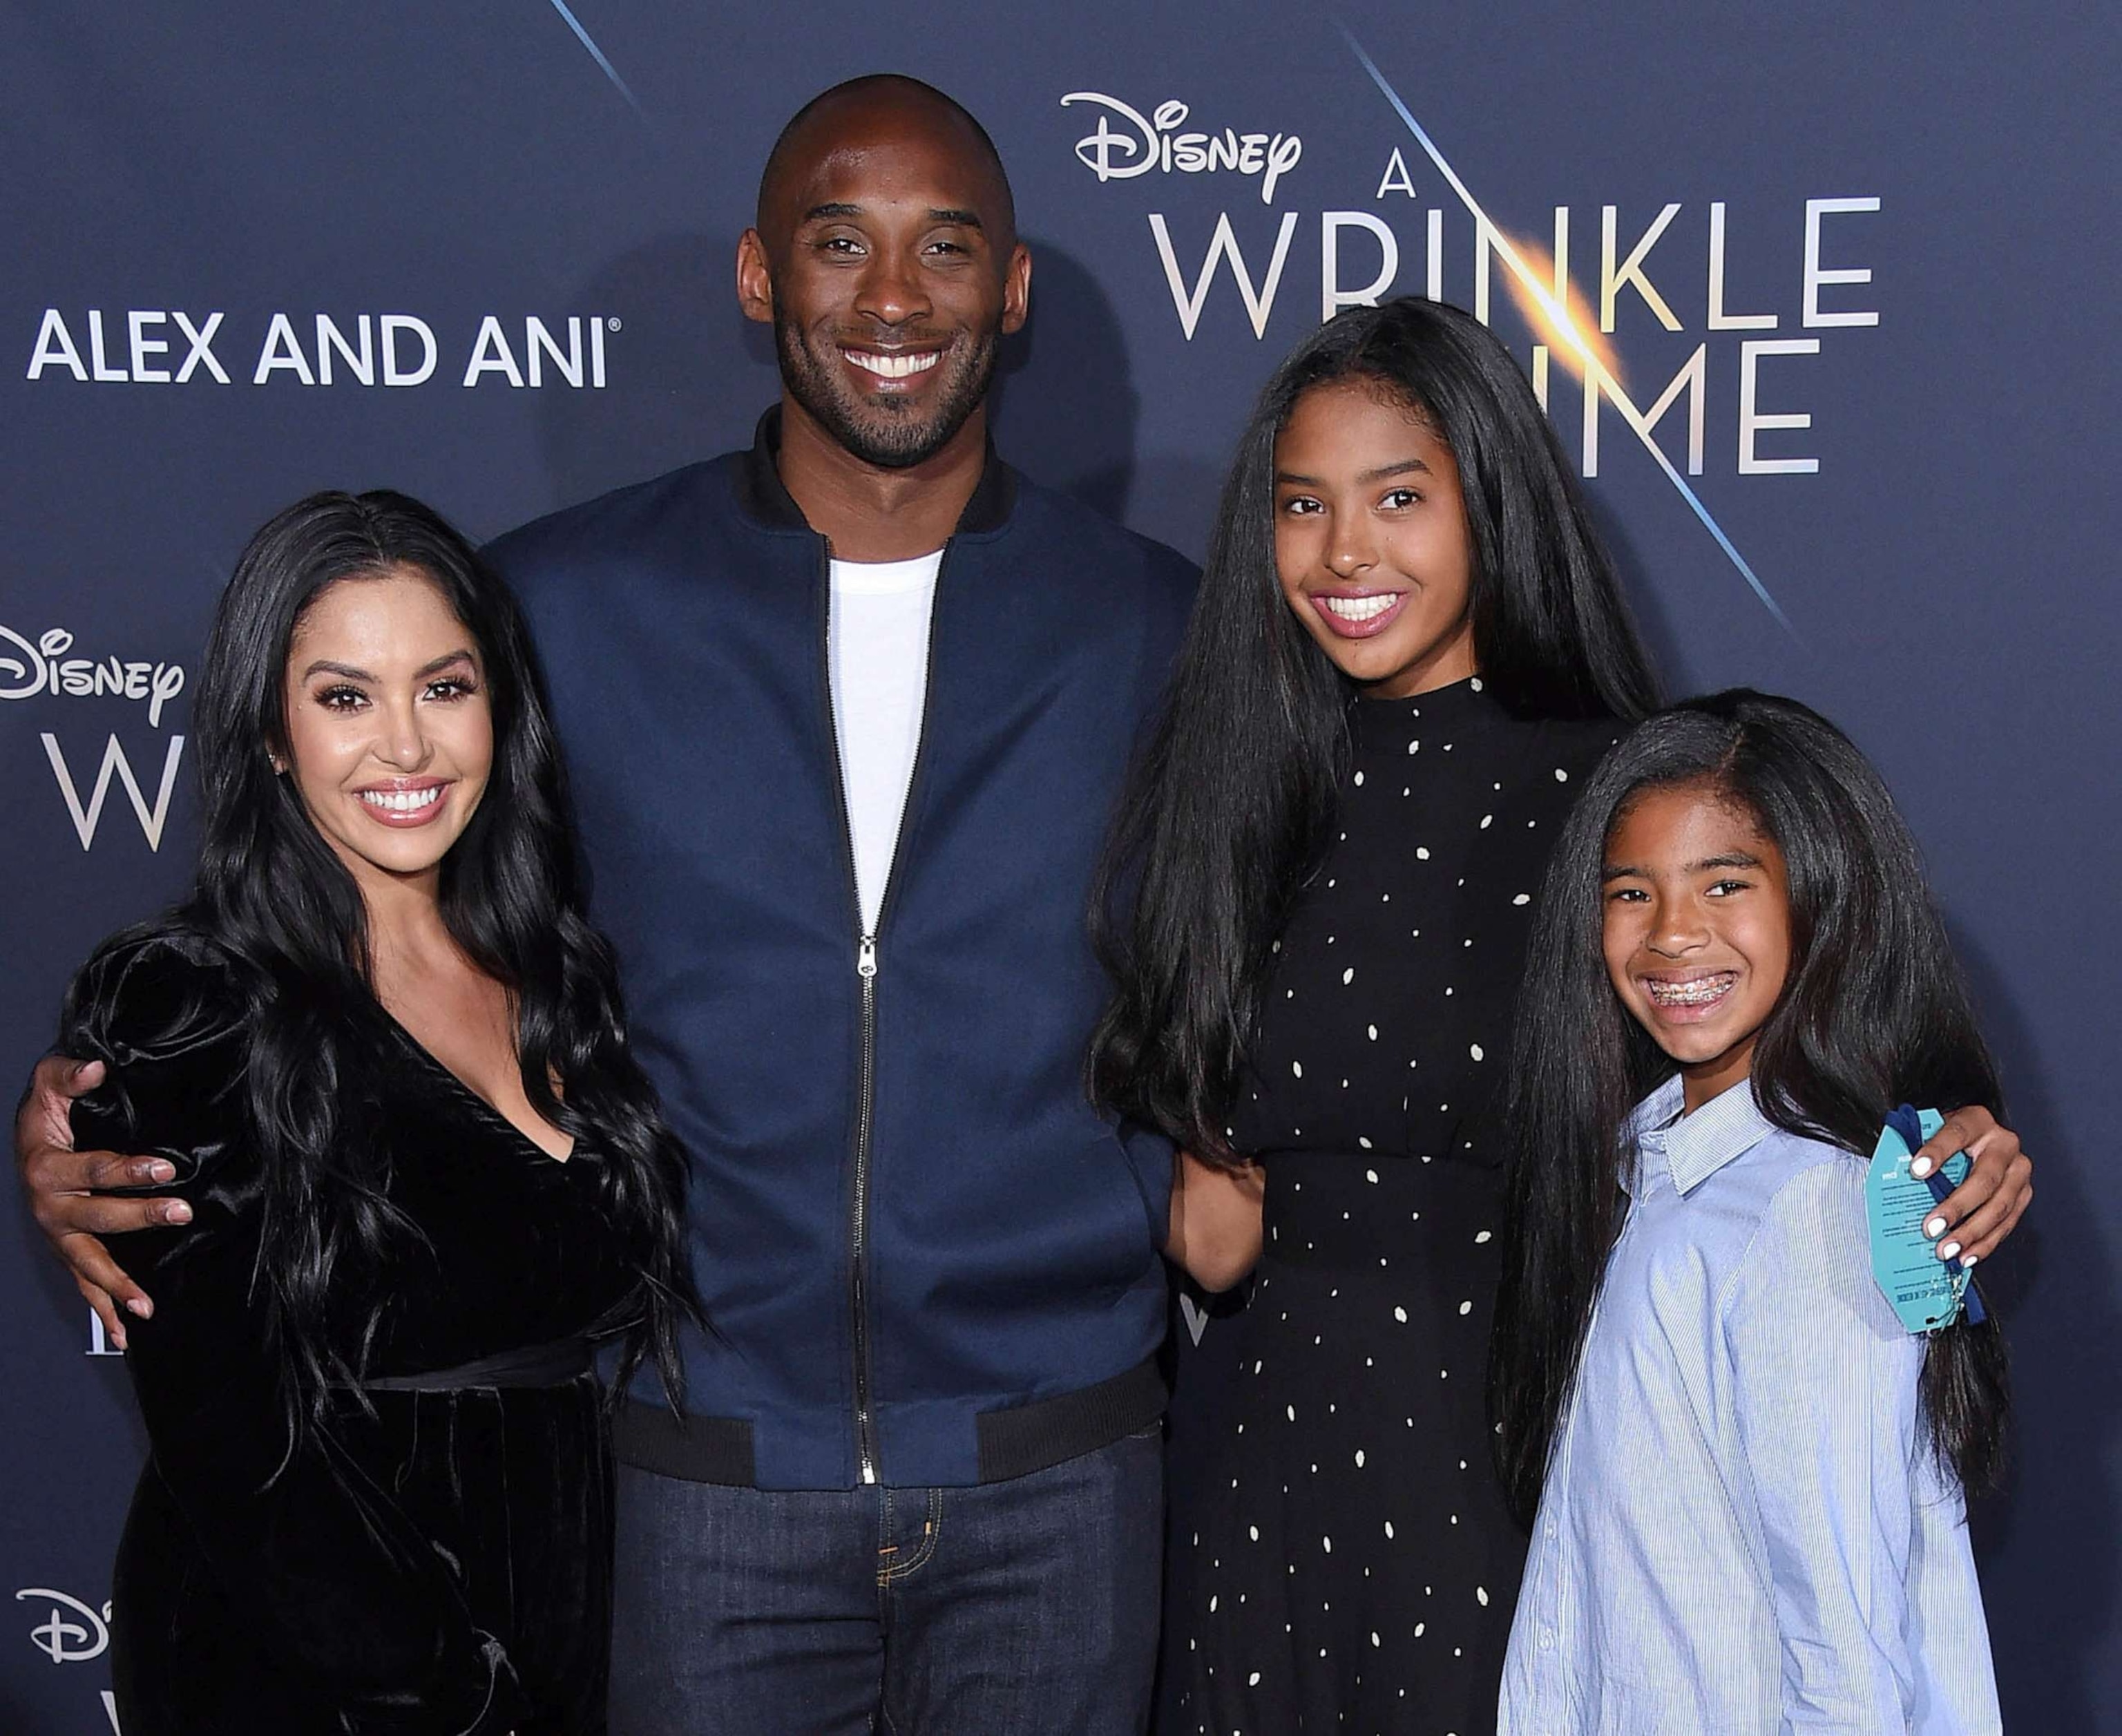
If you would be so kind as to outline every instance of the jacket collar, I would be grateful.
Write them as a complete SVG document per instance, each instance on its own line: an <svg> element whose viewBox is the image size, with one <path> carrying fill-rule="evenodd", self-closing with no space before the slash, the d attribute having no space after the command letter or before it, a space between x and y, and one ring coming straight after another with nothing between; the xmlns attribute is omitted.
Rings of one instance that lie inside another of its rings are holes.
<svg viewBox="0 0 2122 1736"><path fill-rule="evenodd" d="M1755 1103L1750 1080L1741 1080L1692 1113L1682 1117L1683 1083L1676 1074L1644 1099L1631 1116L1628 1128L1637 1153L1636 1163L1623 1165L1623 1182L1633 1197L1639 1198L1657 1186L1657 1168L1664 1168L1676 1192L1683 1197L1704 1180L1750 1149L1774 1130Z"/></svg>
<svg viewBox="0 0 2122 1736"><path fill-rule="evenodd" d="M757 425L755 439L737 472L738 504L747 515L770 529L807 530L811 527L778 475L778 458L781 441L781 407L778 403L767 409ZM980 478L956 527L956 534L975 534L999 530L1006 523L1016 500L1016 474L999 458L990 438Z"/></svg>

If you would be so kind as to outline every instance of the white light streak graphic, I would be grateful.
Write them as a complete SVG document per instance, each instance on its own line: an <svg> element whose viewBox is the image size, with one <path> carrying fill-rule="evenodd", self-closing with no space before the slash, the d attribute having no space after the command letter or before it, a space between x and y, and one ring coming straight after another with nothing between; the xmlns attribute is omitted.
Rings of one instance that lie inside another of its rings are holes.
<svg viewBox="0 0 2122 1736"><path fill-rule="evenodd" d="M1492 220L1351 30L1344 24L1340 30L1361 65L1476 223L1478 235L1485 232L1524 293L1578 360L1587 391L1603 391L1611 399L1664 475L1739 573L1760 602L1794 640L1800 636L1778 603L1688 482L1657 442L1624 387L1582 334L1571 310L1526 263L1510 236Z"/></svg>
<svg viewBox="0 0 2122 1736"><path fill-rule="evenodd" d="M648 119L635 96L564 0L550 0L551 5L612 84L645 125Z"/></svg>

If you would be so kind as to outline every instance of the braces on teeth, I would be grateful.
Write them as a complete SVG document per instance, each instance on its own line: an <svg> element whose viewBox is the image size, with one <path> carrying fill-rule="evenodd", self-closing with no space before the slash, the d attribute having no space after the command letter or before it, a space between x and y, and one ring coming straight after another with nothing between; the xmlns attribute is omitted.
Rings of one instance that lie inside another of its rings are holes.
<svg viewBox="0 0 2122 1736"><path fill-rule="evenodd" d="M1731 986L1734 978L1731 973L1724 973L1713 977L1700 979L1685 984L1648 983L1647 986L1652 998L1661 1004L1673 1005L1701 1004L1717 999Z"/></svg>

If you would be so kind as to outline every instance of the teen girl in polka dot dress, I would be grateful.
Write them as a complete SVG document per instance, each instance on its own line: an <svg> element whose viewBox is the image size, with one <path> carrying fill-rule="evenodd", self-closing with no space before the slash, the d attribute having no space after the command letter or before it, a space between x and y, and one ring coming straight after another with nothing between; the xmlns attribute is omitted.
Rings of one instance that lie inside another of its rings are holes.
<svg viewBox="0 0 2122 1736"><path fill-rule="evenodd" d="M1499 1159L1492 1125L1533 905L1548 851L1581 779L1653 691L1646 662L1548 426L1515 363L1484 328L1457 311L1412 299L1344 314L1306 342L1271 380L1240 452L1171 700L1124 816L1113 874L1139 877L1133 914L1108 936L1123 987L1095 1050L1094 1079L1113 1108L1172 1133L1186 1149L1169 1252L1216 1288L1255 1267L1249 1303L1215 1320L1183 1359L1172 1429L1171 1540L1160 1729L1170 1734L1489 1732L1525 1546L1493 1471L1483 1387L1502 1230Z"/></svg>

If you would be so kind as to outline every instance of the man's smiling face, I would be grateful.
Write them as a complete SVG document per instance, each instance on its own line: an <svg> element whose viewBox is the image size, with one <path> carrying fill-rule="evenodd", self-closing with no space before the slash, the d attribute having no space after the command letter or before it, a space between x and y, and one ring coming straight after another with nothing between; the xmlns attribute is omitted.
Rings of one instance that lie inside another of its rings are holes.
<svg viewBox="0 0 2122 1736"><path fill-rule="evenodd" d="M1024 323L1030 261L1016 241L1007 184L975 133L949 110L886 90L834 103L805 122L778 154L762 193L760 227L747 233L739 256L740 294L748 316L773 321L783 381L793 402L853 456L883 469L906 469L933 456L956 435L986 397L1000 336Z"/></svg>

